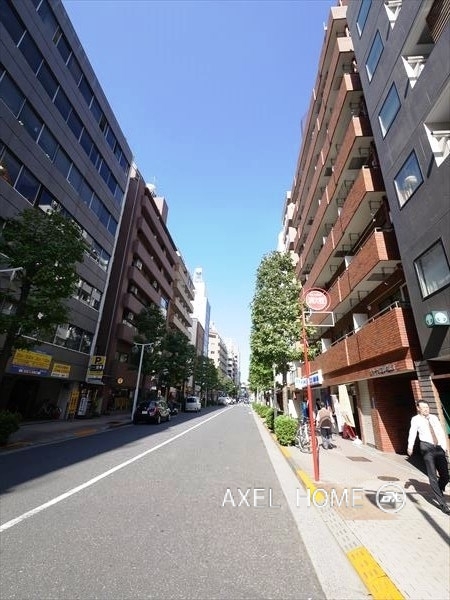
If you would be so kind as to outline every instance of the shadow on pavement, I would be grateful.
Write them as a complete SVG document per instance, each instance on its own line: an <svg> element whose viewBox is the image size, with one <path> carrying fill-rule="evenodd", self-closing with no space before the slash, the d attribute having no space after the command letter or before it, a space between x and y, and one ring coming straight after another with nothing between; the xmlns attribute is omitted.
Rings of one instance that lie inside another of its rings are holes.
<svg viewBox="0 0 450 600"><path fill-rule="evenodd" d="M23 448L19 451L4 454L0 454L0 471L2 475L0 482L0 493L7 493L10 489L29 481L100 455L133 443L183 423L191 425L195 420L213 412L222 410L222 407L213 407L204 408L201 413L180 413L167 422L157 425L151 424L131 425L110 428L106 431L98 431L87 436L56 440L46 444L38 444Z"/></svg>

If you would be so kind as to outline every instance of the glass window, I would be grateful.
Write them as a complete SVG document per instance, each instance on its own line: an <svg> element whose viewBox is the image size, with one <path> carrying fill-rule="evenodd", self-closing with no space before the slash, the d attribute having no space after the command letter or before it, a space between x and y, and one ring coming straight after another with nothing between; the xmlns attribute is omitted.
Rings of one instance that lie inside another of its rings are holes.
<svg viewBox="0 0 450 600"><path fill-rule="evenodd" d="M74 54L72 54L69 60L68 64L68 68L74 79L76 83L77 86L82 76L81 66L80 68L80 66L77 59L75 58Z"/></svg>
<svg viewBox="0 0 450 600"><path fill-rule="evenodd" d="M57 153L57 155L54 163L64 178L67 178L70 169L71 163L70 159L61 147L60 147Z"/></svg>
<svg viewBox="0 0 450 600"><path fill-rule="evenodd" d="M50 212L58 209L60 205L54 197L50 193L46 188L42 186L40 192L38 200L38 205L45 213Z"/></svg>
<svg viewBox="0 0 450 600"><path fill-rule="evenodd" d="M0 4L0 21L8 32L15 44L17 45L20 39L25 31L25 27L8 1L3 0Z"/></svg>
<svg viewBox="0 0 450 600"><path fill-rule="evenodd" d="M117 185L114 197L117 201L118 205L120 206L122 202L124 193L120 187L121 186Z"/></svg>
<svg viewBox="0 0 450 600"><path fill-rule="evenodd" d="M96 98L93 98L92 103L90 109L97 123L99 123L102 115L102 111L100 106Z"/></svg>
<svg viewBox="0 0 450 600"><path fill-rule="evenodd" d="M72 109L68 118L67 122L76 139L79 140L80 138L81 133L83 129L83 125L80 119L74 110Z"/></svg>
<svg viewBox="0 0 450 600"><path fill-rule="evenodd" d="M3 156L1 163L2 167L6 170L2 174L2 178L8 182L12 186L14 186L20 171L22 165L15 156L14 154L7 150Z"/></svg>
<svg viewBox="0 0 450 600"><path fill-rule="evenodd" d="M126 175L128 172L129 165L126 158L123 152L120 160L120 164Z"/></svg>
<svg viewBox="0 0 450 600"><path fill-rule="evenodd" d="M94 192L90 206L91 210L98 216L100 215L101 211L102 204L100 200L96 194Z"/></svg>
<svg viewBox="0 0 450 600"><path fill-rule="evenodd" d="M21 51L28 63L33 72L33 73L37 73L41 64L43 60L42 55L34 41L31 37L28 31L20 43L19 47Z"/></svg>
<svg viewBox="0 0 450 600"><path fill-rule="evenodd" d="M33 205L38 195L40 185L39 181L32 175L30 171L24 167L21 172L14 188Z"/></svg>
<svg viewBox="0 0 450 600"><path fill-rule="evenodd" d="M78 86L88 106L90 106L93 96L93 92L91 88L84 75L83 76Z"/></svg>
<svg viewBox="0 0 450 600"><path fill-rule="evenodd" d="M80 348L80 352L84 353L89 354L92 343L93 336L87 332L83 332L81 339Z"/></svg>
<svg viewBox="0 0 450 600"><path fill-rule="evenodd" d="M394 83L390 89L378 116L379 122L383 137L385 137L391 126L401 106L399 97Z"/></svg>
<svg viewBox="0 0 450 600"><path fill-rule="evenodd" d="M83 129L80 140L80 144L85 151L89 157L93 146L93 141L86 129Z"/></svg>
<svg viewBox="0 0 450 600"><path fill-rule="evenodd" d="M78 191L80 189L83 178L80 172L77 167L73 164L72 165L68 178L69 183L74 187L74 189Z"/></svg>
<svg viewBox="0 0 450 600"><path fill-rule="evenodd" d="M109 213L105 206L102 203L100 208L99 219L102 224L106 227L107 227L109 219Z"/></svg>
<svg viewBox="0 0 450 600"><path fill-rule="evenodd" d="M409 156L394 179L394 185L400 207L402 207L409 199L423 182L423 179L419 164L414 150Z"/></svg>
<svg viewBox="0 0 450 600"><path fill-rule="evenodd" d="M19 120L23 125L35 142L38 138L43 125L42 121L36 114L29 104L26 102L19 116Z"/></svg>
<svg viewBox="0 0 450 600"><path fill-rule="evenodd" d="M109 126L106 134L106 138L108 145L112 148L110 149L114 150L116 142L116 138L111 128Z"/></svg>
<svg viewBox="0 0 450 600"><path fill-rule="evenodd" d="M370 10L371 4L371 0L362 0L361 4L356 23L358 32L360 37L361 37L364 28L367 20L368 14Z"/></svg>
<svg viewBox="0 0 450 600"><path fill-rule="evenodd" d="M107 184L109 188L113 195L115 194L115 191L117 186L117 182L115 178L111 172Z"/></svg>
<svg viewBox="0 0 450 600"><path fill-rule="evenodd" d="M95 168L97 169L101 159L100 154L96 146L94 145L93 144L89 157L90 159Z"/></svg>
<svg viewBox="0 0 450 600"><path fill-rule="evenodd" d="M52 134L45 125L42 131L38 140L38 144L42 149L49 159L53 162L56 152L58 148L58 144L56 140Z"/></svg>
<svg viewBox="0 0 450 600"><path fill-rule="evenodd" d="M64 92L61 87L60 87L54 100L54 104L55 104L64 120L67 121L67 119L71 110L71 105L68 98Z"/></svg>
<svg viewBox="0 0 450 600"><path fill-rule="evenodd" d="M57 22L49 5L47 0L43 0L40 6L37 11L45 25L46 25L48 29L51 33L52 38L58 27Z"/></svg>
<svg viewBox="0 0 450 600"><path fill-rule="evenodd" d="M59 39L57 43L57 47L64 62L66 64L71 53L71 49L69 44L67 40L63 34L62 34Z"/></svg>
<svg viewBox="0 0 450 600"><path fill-rule="evenodd" d="M377 31L368 56L366 63L366 70L368 77L369 81L371 81L375 72L377 66L384 48L380 33Z"/></svg>
<svg viewBox="0 0 450 600"><path fill-rule="evenodd" d="M110 215L107 230L114 236L115 236L117 229L118 222Z"/></svg>
<svg viewBox="0 0 450 600"><path fill-rule="evenodd" d="M38 80L40 81L52 101L58 88L58 83L50 70L44 60L41 66L37 75Z"/></svg>
<svg viewBox="0 0 450 600"><path fill-rule="evenodd" d="M105 184L108 180L111 172L108 166L104 160L102 160L102 161L99 172L105 182Z"/></svg>
<svg viewBox="0 0 450 600"><path fill-rule="evenodd" d="M107 122L106 118L103 113L100 118L99 125L100 130L103 132L105 132L107 126Z"/></svg>
<svg viewBox="0 0 450 600"><path fill-rule="evenodd" d="M83 180L81 184L80 190L79 194L84 203L88 206L90 206L92 198L93 192L92 188L90 186L87 182L86 180Z"/></svg>
<svg viewBox="0 0 450 600"><path fill-rule="evenodd" d="M414 263L423 299L428 296L450 284L450 270L448 261L441 240L440 240L413 262Z"/></svg>
<svg viewBox="0 0 450 600"><path fill-rule="evenodd" d="M25 100L24 96L16 85L6 73L0 82L0 98L14 115L17 118L23 105Z"/></svg>

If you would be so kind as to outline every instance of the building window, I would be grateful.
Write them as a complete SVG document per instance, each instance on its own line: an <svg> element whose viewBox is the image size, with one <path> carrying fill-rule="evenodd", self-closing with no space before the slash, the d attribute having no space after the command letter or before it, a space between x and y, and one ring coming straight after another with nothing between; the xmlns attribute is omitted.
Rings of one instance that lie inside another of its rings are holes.
<svg viewBox="0 0 450 600"><path fill-rule="evenodd" d="M401 105L399 97L396 88L395 84L393 84L390 89L378 116L379 122L383 137L384 138L389 130L399 110Z"/></svg>
<svg viewBox="0 0 450 600"><path fill-rule="evenodd" d="M394 184L400 207L402 207L409 199L423 182L423 179L419 164L414 150L409 156L394 179Z"/></svg>
<svg viewBox="0 0 450 600"><path fill-rule="evenodd" d="M414 263L423 299L438 291L442 289L450 284L450 268L441 240L440 240L414 261Z"/></svg>
<svg viewBox="0 0 450 600"><path fill-rule="evenodd" d="M370 10L371 4L371 0L362 0L359 12L357 18L356 23L359 36L361 37L363 31L367 20L368 14Z"/></svg>
<svg viewBox="0 0 450 600"><path fill-rule="evenodd" d="M384 48L380 33L377 31L368 56L366 63L366 70L369 81L371 81L375 72Z"/></svg>

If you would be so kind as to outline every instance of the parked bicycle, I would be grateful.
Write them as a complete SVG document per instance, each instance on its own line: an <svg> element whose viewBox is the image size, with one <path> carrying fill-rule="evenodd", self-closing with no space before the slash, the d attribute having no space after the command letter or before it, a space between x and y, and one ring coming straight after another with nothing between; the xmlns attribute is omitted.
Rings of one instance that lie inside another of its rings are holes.
<svg viewBox="0 0 450 600"><path fill-rule="evenodd" d="M311 435L311 429L310 424L308 419L304 418L299 424L296 434L294 442L295 446L299 448L301 452L308 453L312 453L313 449L313 443L315 443L318 449L318 444L316 435L315 430L313 435Z"/></svg>

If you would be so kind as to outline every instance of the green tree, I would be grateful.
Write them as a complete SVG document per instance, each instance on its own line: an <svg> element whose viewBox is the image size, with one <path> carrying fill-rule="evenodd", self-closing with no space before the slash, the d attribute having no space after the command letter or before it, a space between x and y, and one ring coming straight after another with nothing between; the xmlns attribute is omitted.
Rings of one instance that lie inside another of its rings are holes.
<svg viewBox="0 0 450 600"><path fill-rule="evenodd" d="M196 357L195 365L193 374L194 380L194 388L196 383L200 388L200 396L203 397L203 392L208 391L217 390L219 385L219 380L218 373L213 360L205 356L201 355Z"/></svg>
<svg viewBox="0 0 450 600"><path fill-rule="evenodd" d="M257 271L255 292L251 305L251 317L252 321L250 342L251 362L250 379L253 385L259 383L268 387L269 377L273 388L273 364L277 373L282 373L284 387L286 385L289 363L300 359L301 354L297 347L301 334L301 314L300 295L301 287L296 277L293 263L289 254L275 251L264 256ZM282 407L287 415L287 406ZM276 402L274 406L276 411Z"/></svg>
<svg viewBox="0 0 450 600"><path fill-rule="evenodd" d="M166 334L166 320L160 307L153 303L151 303L142 310L136 317L134 321L137 332L134 339L139 351L135 353L132 359L133 366L137 368L140 358L140 353L142 350L141 344L145 344L143 351L143 358L141 371L143 375L160 374L162 367L162 359L163 341Z"/></svg>
<svg viewBox="0 0 450 600"><path fill-rule="evenodd" d="M192 375L194 367L194 362L196 354L195 347L189 343L189 339L180 331L171 329L166 332L161 344L161 356L160 373L163 374L163 378L166 388L179 386L183 388L186 380Z"/></svg>
<svg viewBox="0 0 450 600"><path fill-rule="evenodd" d="M0 237L0 254L4 269L17 269L14 273L14 279L9 287L0 290L0 307L10 305L15 308L8 312L0 312L0 333L6 336L0 355L0 381L4 374L8 360L15 348L30 348L38 344L44 336L53 334L57 325L67 322L69 311L66 301L74 291L78 276L75 263L82 261L86 246L83 240L81 230L74 222L57 212L45 213L41 210L30 208L22 212L18 217L6 221Z"/></svg>

